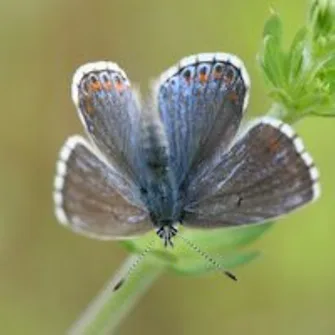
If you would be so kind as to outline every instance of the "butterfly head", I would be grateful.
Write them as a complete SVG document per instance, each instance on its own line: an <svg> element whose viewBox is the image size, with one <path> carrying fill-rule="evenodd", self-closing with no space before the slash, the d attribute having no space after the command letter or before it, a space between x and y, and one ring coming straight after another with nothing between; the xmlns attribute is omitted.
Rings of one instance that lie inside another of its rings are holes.
<svg viewBox="0 0 335 335"><path fill-rule="evenodd" d="M177 235L178 230L175 225L174 225L171 223L167 223L156 229L156 232L158 236L162 239L165 247L169 246L173 247L174 244L173 243L172 238Z"/></svg>
<svg viewBox="0 0 335 335"><path fill-rule="evenodd" d="M181 220L177 220L167 217L161 217L157 216L154 212L151 212L150 215L151 220L155 228L156 233L159 238L163 241L164 247L168 247L169 246L173 247L174 246L173 242L173 238L175 237L178 232L178 228L177 227L176 222L181 222Z"/></svg>

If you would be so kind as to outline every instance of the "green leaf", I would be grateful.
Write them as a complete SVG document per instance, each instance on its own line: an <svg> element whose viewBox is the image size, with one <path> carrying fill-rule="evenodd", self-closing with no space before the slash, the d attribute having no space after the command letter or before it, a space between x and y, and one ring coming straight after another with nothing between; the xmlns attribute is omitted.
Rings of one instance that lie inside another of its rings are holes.
<svg viewBox="0 0 335 335"><path fill-rule="evenodd" d="M281 51L282 37L282 24L279 15L272 10L272 14L265 24L263 32L263 49L258 58L267 79L272 85L278 87L285 86L287 74L285 73L286 55Z"/></svg>
<svg viewBox="0 0 335 335"><path fill-rule="evenodd" d="M274 100L280 102L286 106L287 107L291 107L292 103L292 99L288 92L286 90L279 88L274 88L270 90L268 94Z"/></svg>
<svg viewBox="0 0 335 335"><path fill-rule="evenodd" d="M315 39L329 35L334 31L334 27L335 5L334 1L330 0L315 0L311 5L309 15L309 17L313 31L313 35Z"/></svg>
<svg viewBox="0 0 335 335"><path fill-rule="evenodd" d="M335 2L332 0L315 0L311 5L309 13L309 17L308 26L310 31L311 47L313 55L316 59L332 52L334 52L335 24Z"/></svg>
<svg viewBox="0 0 335 335"><path fill-rule="evenodd" d="M276 38L268 34L264 39L263 44L263 54L261 58L262 66L267 78L273 86L278 87L285 87L286 85L285 74L283 70L284 69L285 59L284 54L280 51L280 46L277 41Z"/></svg>
<svg viewBox="0 0 335 335"><path fill-rule="evenodd" d="M335 101L335 0L316 0L311 3L307 24L296 33L287 53L282 48L282 38L283 30L281 21L277 13L273 13L265 25L263 33L263 46L262 51L258 57L259 63L269 86L269 95L273 100L274 108L270 107L270 113L274 113L285 121L291 123L309 115L331 116Z"/></svg>
<svg viewBox="0 0 335 335"><path fill-rule="evenodd" d="M307 31L305 27L299 30L294 39L291 45L288 57L288 64L287 68L289 69L288 80L289 84L294 85L298 79L300 74L302 70L302 67L304 63L304 52L306 52L306 37Z"/></svg>
<svg viewBox="0 0 335 335"><path fill-rule="evenodd" d="M325 82L329 82L333 79L332 77L328 78L327 79L328 73L331 75L333 70L335 67L335 49L333 54L328 55L322 59L319 59L310 70L308 79L310 83L311 82L315 80L315 78L321 75L323 76L322 81Z"/></svg>
<svg viewBox="0 0 335 335"><path fill-rule="evenodd" d="M281 44L283 30L282 27L282 23L280 18L278 14L272 10L272 14L268 20L266 22L264 26L263 33L263 38L266 38L267 36L271 36L279 43L277 44Z"/></svg>

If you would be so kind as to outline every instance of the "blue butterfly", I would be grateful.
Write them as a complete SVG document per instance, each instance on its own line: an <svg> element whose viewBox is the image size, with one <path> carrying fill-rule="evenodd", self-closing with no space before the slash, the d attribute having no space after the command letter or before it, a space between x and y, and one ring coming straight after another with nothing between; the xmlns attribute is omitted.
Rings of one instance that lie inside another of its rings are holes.
<svg viewBox="0 0 335 335"><path fill-rule="evenodd" d="M89 141L78 135L69 138L61 150L54 185L54 199L56 216L60 222L75 231L95 238L106 239L134 238L154 229L163 241L165 246L173 244L173 238L178 232L178 225L204 229L256 224L285 214L317 198L320 192L317 170L310 155L306 152L303 143L290 126L274 118L266 117L256 119L240 130L240 125L248 103L250 83L248 74L241 60L234 55L222 53L204 53L185 58L160 76L146 100L141 101L139 94L131 85L124 71L113 62L97 62L84 65L78 69L73 78L72 97L88 136Z"/></svg>

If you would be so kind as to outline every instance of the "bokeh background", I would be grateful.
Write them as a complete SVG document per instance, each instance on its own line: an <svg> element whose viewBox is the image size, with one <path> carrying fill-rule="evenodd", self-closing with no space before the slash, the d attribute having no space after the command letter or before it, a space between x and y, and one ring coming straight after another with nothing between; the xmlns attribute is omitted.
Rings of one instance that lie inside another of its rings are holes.
<svg viewBox="0 0 335 335"><path fill-rule="evenodd" d="M263 23L269 15L270 2L266 0L211 0L203 1L185 0L97 1L75 0L0 1L0 89L2 101L0 131L0 334L63 334L127 256L126 252L118 243L94 241L74 234L60 226L54 218L51 194L55 162L61 145L69 135L83 131L70 98L70 84L72 75L77 66L87 61L109 59L117 62L125 68L132 81L140 82L145 91L149 80L182 57L194 53L208 51L226 51L238 54L245 60L252 79L252 91L249 116L265 113L270 104L255 58L260 46ZM303 137L321 172L323 195L318 202L281 220L279 224L256 243L255 247L263 251L263 256L253 263L236 271L241 281L237 286L216 274L197 278L179 277L167 274L159 279L125 321L119 331L121 335L132 334L259 334L335 334L335 224L334 220L335 206L335 120L315 118L304 120L295 127ZM286 43L305 21L308 0L271 0L284 22Z"/></svg>

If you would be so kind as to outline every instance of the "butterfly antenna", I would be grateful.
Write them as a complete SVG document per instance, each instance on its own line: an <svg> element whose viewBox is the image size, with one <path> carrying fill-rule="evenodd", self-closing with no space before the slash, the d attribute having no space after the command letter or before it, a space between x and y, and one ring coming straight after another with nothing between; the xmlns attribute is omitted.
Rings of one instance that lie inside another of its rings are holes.
<svg viewBox="0 0 335 335"><path fill-rule="evenodd" d="M155 238L151 240L146 247L130 265L125 274L115 285L113 288L113 291L116 291L120 289L126 281L131 275L134 271L138 265L151 250L156 239L157 238Z"/></svg>
<svg viewBox="0 0 335 335"><path fill-rule="evenodd" d="M229 271L224 269L221 264L214 259L207 253L199 248L198 246L188 239L184 237L180 232L178 235L179 239L180 237L188 246L199 254L214 267L219 271L222 272L231 279L235 281L237 281L237 277L232 273Z"/></svg>

